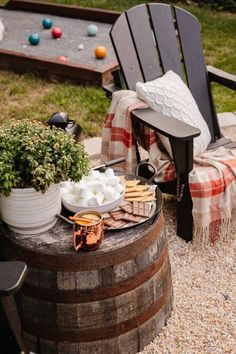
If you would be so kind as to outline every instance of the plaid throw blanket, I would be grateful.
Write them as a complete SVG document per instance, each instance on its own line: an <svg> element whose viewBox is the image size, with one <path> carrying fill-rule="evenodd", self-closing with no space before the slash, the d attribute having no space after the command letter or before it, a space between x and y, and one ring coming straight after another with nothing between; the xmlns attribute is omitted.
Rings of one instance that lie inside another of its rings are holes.
<svg viewBox="0 0 236 354"><path fill-rule="evenodd" d="M189 183L193 206L194 231L193 238L193 244L198 247L215 244L218 240L224 240L229 237L236 217L236 149L228 149L221 147L215 150L208 151L195 158L193 170L189 173ZM136 157L135 138L149 154L149 161L155 165L157 169L156 181L160 182L173 180L176 176L173 163L168 154L163 147L162 142L165 138L140 123L134 134L130 114L132 110L146 108L147 106L144 102L138 99L135 91L124 90L113 93L111 104L106 116L102 132L102 147L101 156L102 162L119 157L124 156L126 162L118 167L129 173L134 173L136 165Z"/></svg>

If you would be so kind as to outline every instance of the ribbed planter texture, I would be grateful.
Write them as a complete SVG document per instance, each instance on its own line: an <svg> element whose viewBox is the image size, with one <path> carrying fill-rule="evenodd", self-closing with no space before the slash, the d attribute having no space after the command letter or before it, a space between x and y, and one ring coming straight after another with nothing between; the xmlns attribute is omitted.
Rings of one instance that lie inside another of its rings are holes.
<svg viewBox="0 0 236 354"><path fill-rule="evenodd" d="M35 190L34 188L16 189L12 189L11 194L7 197L1 194L0 195L0 214L3 221L7 223L9 228L14 231L21 234L33 234L43 232L51 228L57 222L56 214L60 213L61 209L61 203L60 186L55 184L50 186L48 190L44 194Z"/></svg>

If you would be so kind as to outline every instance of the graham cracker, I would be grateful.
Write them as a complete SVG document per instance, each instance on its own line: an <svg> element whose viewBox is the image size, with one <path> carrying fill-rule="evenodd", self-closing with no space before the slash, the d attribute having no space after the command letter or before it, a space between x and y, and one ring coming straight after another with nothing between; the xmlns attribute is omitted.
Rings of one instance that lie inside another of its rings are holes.
<svg viewBox="0 0 236 354"><path fill-rule="evenodd" d="M154 194L153 193L152 191L138 191L136 192L125 192L125 198L128 197L128 198L131 197L142 197L150 195Z"/></svg>
<svg viewBox="0 0 236 354"><path fill-rule="evenodd" d="M149 185L137 185L133 186L130 186L132 187L126 186L126 190L124 190L128 193L131 192L144 191L149 189Z"/></svg>
<svg viewBox="0 0 236 354"><path fill-rule="evenodd" d="M126 187L132 187L138 185L140 182L140 180L126 180L125 183Z"/></svg>
<svg viewBox="0 0 236 354"><path fill-rule="evenodd" d="M143 202L149 202L157 200L156 199L154 195L149 195L151 196L146 196L140 201Z"/></svg>

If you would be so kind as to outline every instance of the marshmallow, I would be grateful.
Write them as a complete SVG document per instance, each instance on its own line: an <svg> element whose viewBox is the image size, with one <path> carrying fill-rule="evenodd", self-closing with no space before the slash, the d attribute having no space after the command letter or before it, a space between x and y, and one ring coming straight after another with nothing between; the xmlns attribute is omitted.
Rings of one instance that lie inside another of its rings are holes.
<svg viewBox="0 0 236 354"><path fill-rule="evenodd" d="M62 187L67 189L68 193L72 192L73 188L73 182L67 181L63 182L61 182L61 185Z"/></svg>
<svg viewBox="0 0 236 354"><path fill-rule="evenodd" d="M115 177L109 179L108 182L109 185L114 186L120 183L120 178L115 176Z"/></svg>
<svg viewBox="0 0 236 354"><path fill-rule="evenodd" d="M110 168L108 168L107 170L106 168L105 175L107 178L112 178L116 175L114 175L114 170Z"/></svg>
<svg viewBox="0 0 236 354"><path fill-rule="evenodd" d="M121 194L124 190L124 186L120 183L116 185L115 184L114 188L117 193Z"/></svg>
<svg viewBox="0 0 236 354"><path fill-rule="evenodd" d="M100 205L102 205L104 200L104 193L100 192L96 194L96 198Z"/></svg>
<svg viewBox="0 0 236 354"><path fill-rule="evenodd" d="M79 183L75 183L74 185L73 192L76 196L79 196L81 188L82 188Z"/></svg>
<svg viewBox="0 0 236 354"><path fill-rule="evenodd" d="M79 198L82 199L88 199L94 196L90 189L85 188L81 188L79 191Z"/></svg>
<svg viewBox="0 0 236 354"><path fill-rule="evenodd" d="M90 173L90 175L94 177L94 178L98 178L100 174L100 172L96 170L91 170Z"/></svg>
<svg viewBox="0 0 236 354"><path fill-rule="evenodd" d="M85 180L87 184L88 181L93 181L94 179L93 175L89 174L89 175L84 177L84 182Z"/></svg>
<svg viewBox="0 0 236 354"><path fill-rule="evenodd" d="M92 206L90 207L94 206L98 206L99 204L99 203L96 197L91 197L93 198L88 199L88 206Z"/></svg>
<svg viewBox="0 0 236 354"><path fill-rule="evenodd" d="M61 183L61 194L64 200L70 204L77 205L83 207L91 206L96 206L100 205L114 201L119 198L124 189L119 177L115 176L113 168L109 168L104 172L102 173L96 170L91 170L88 176L84 176L79 182L67 181Z"/></svg>
<svg viewBox="0 0 236 354"><path fill-rule="evenodd" d="M104 187L105 189L108 183L108 180L105 175L101 175L97 180L98 185L99 184L102 184Z"/></svg>
<svg viewBox="0 0 236 354"><path fill-rule="evenodd" d="M104 183L99 183L95 185L94 188L96 194L99 193L104 193L105 187Z"/></svg>
<svg viewBox="0 0 236 354"><path fill-rule="evenodd" d="M91 191L93 194L97 192L96 191L97 181L93 180L92 180L88 182L86 186L87 186L87 189Z"/></svg>
<svg viewBox="0 0 236 354"><path fill-rule="evenodd" d="M116 199L120 198L121 194L120 196L120 193L115 193L114 196L114 200L118 200Z"/></svg>
<svg viewBox="0 0 236 354"><path fill-rule="evenodd" d="M113 188L109 188L109 186L104 192L104 198L110 201L115 200L116 194L117 194Z"/></svg>
<svg viewBox="0 0 236 354"><path fill-rule="evenodd" d="M66 202L73 205L77 205L78 203L78 201L76 197L72 194L69 193L63 196L63 197Z"/></svg>

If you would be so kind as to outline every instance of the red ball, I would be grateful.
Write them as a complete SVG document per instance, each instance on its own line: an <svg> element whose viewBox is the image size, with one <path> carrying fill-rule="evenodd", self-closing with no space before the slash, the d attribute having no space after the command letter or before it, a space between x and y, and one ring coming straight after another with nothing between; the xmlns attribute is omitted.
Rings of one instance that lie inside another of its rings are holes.
<svg viewBox="0 0 236 354"><path fill-rule="evenodd" d="M57 59L58 60L62 62L65 62L69 60L69 58L62 55L60 56L58 56Z"/></svg>
<svg viewBox="0 0 236 354"><path fill-rule="evenodd" d="M62 32L60 28L58 27L54 27L51 31L52 37L55 38L60 38L62 36Z"/></svg>

